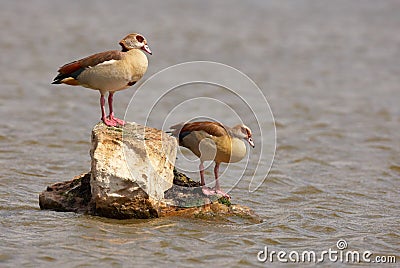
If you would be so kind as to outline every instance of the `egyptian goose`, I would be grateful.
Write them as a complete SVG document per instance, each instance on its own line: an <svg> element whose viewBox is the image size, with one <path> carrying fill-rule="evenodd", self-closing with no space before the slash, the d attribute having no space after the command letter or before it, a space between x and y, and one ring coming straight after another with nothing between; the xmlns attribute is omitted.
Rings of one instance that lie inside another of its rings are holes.
<svg viewBox="0 0 400 268"><path fill-rule="evenodd" d="M221 162L228 163L238 162L244 158L246 154L246 146L243 140L247 141L254 149L254 144L250 128L244 125L238 125L232 128L227 127L219 123L206 121L202 122L181 123L170 127L172 135L178 139L179 145L187 148L193 152L200 160L199 170L201 180L202 190L205 195L220 194L228 198L230 198L228 194L224 193L221 189L219 184L218 177L219 167ZM215 162L214 172L215 180L215 187L212 189L205 187L204 172L204 161L210 161L211 159Z"/></svg>
<svg viewBox="0 0 400 268"><path fill-rule="evenodd" d="M101 118L104 123L109 126L117 126L126 124L123 120L114 117L113 106L113 94L117 91L125 89L135 84L143 76L147 69L148 65L148 61L146 56L142 51L152 54L146 40L141 34L132 33L123 38L119 43L123 49L120 51L115 50L98 53L76 61L66 64L58 69L59 74L54 79L52 84L57 84L78 85L92 89L99 90L101 95L100 99L101 111L102 115ZM104 95L109 92L108 98L109 112L109 117L106 116L105 107L105 99Z"/></svg>

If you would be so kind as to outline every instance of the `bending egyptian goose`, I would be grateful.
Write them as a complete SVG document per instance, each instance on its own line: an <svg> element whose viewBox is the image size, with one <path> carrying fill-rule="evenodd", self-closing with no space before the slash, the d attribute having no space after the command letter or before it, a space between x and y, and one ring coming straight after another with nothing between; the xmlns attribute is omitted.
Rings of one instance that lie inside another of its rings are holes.
<svg viewBox="0 0 400 268"><path fill-rule="evenodd" d="M238 125L232 128L227 127L219 123L206 121L202 122L181 123L170 127L172 135L178 139L179 145L187 148L193 152L200 160L199 169L203 194L209 195L217 193L229 198L229 195L223 192L220 187L218 179L219 166L221 162L228 163L238 162L244 158L246 154L246 146L244 141L247 141L254 149L254 144L250 128L244 125ZM210 161L211 159L215 162L214 172L215 180L215 187L212 189L205 187L204 172L204 161Z"/></svg>
<svg viewBox="0 0 400 268"><path fill-rule="evenodd" d="M132 33L123 38L119 43L123 49L120 51L115 50L98 53L76 61L66 64L58 69L59 74L54 79L52 84L59 84L78 85L100 91L101 118L104 123L109 126L116 126L126 124L123 120L114 117L113 106L113 94L117 91L125 89L135 84L146 72L148 65L148 61L146 56L143 51L152 54L147 44L146 39L141 35L136 33ZM106 116L105 107L105 100L104 95L109 92L108 98L109 112L109 117Z"/></svg>

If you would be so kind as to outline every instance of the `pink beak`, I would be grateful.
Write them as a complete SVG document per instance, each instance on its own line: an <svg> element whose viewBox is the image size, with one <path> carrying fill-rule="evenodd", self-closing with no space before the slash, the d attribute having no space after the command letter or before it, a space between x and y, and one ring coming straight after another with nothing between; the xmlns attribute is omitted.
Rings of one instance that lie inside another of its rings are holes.
<svg viewBox="0 0 400 268"><path fill-rule="evenodd" d="M144 45L141 49L145 51L151 55L152 55L152 53L149 47L147 46L149 45Z"/></svg>
<svg viewBox="0 0 400 268"><path fill-rule="evenodd" d="M250 145L251 145L254 149L255 145L253 140L250 136L247 140Z"/></svg>

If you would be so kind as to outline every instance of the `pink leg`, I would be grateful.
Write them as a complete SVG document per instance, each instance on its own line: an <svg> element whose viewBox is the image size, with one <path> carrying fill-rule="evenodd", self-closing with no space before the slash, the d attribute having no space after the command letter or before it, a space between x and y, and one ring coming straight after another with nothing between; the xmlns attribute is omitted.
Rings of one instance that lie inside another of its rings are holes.
<svg viewBox="0 0 400 268"><path fill-rule="evenodd" d="M125 121L114 117L113 106L113 96L114 92L109 92L108 100L109 108L109 112L110 112L109 116L110 120L114 121L118 124L123 126L124 124L125 126Z"/></svg>
<svg viewBox="0 0 400 268"><path fill-rule="evenodd" d="M101 94L100 101L102 115L101 120L108 126L115 126L118 124L112 120L111 120L106 117L105 104L105 99L103 94Z"/></svg>
<svg viewBox="0 0 400 268"><path fill-rule="evenodd" d="M218 172L219 174L219 167L220 163L216 162L215 163L214 171L215 181L215 185L214 189L217 194L220 194L227 198L231 198L230 197L227 193L223 192L220 188L219 181Z"/></svg>
<svg viewBox="0 0 400 268"><path fill-rule="evenodd" d="M200 162L199 169L200 173L201 183L199 183L203 186L205 185L204 172L204 167L203 162Z"/></svg>
<svg viewBox="0 0 400 268"><path fill-rule="evenodd" d="M202 190L203 194L208 195L213 195L214 193L214 191L208 187L206 185L205 187L204 171L204 167L203 162L200 162L199 169L201 181L200 183L202 187Z"/></svg>

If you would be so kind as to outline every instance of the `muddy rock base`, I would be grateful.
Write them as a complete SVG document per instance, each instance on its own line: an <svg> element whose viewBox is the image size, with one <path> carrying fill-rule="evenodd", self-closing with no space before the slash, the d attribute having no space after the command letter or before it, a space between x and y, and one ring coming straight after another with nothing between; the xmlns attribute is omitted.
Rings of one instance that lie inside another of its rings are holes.
<svg viewBox="0 0 400 268"><path fill-rule="evenodd" d="M96 208L95 204L91 201L92 198L90 188L90 172L82 174L73 178L72 180L59 183L49 186L39 196L39 204L41 209L46 210L52 210L62 212L73 212L110 218L119 219L125 219L136 218L141 219L161 217L175 217L196 218L210 220L226 220L243 221L253 223L258 223L262 222L261 218L248 207L236 204L232 204L230 200L217 195L213 196L206 196L201 192L200 183L192 180L185 175L174 170L174 183L172 187L165 192L165 201L160 204L156 211L146 197L142 198L138 197L135 203L130 200L126 204L121 204L120 200L114 203L114 209L110 209Z"/></svg>

